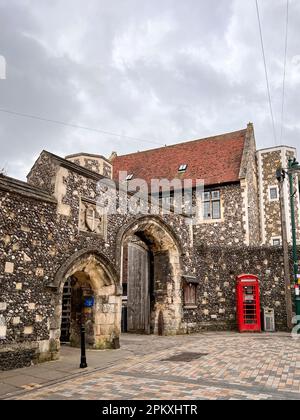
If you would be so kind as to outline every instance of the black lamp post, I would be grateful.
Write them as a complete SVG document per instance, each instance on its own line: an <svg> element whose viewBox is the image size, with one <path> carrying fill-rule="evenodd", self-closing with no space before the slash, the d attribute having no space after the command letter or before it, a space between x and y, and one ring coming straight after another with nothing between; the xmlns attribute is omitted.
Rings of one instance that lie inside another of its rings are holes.
<svg viewBox="0 0 300 420"><path fill-rule="evenodd" d="M288 170L280 169L277 170L276 175L278 181L283 182L287 174L289 178L290 196L291 218L293 246L293 269L295 292L295 298L296 320L298 325L300 322L300 300L299 287L300 283L298 262L297 249L297 243L296 222L295 199L296 192L294 185L294 173L300 172L300 166L296 159L289 159L288 166Z"/></svg>
<svg viewBox="0 0 300 420"><path fill-rule="evenodd" d="M299 275L298 259L297 252L297 243L296 222L295 199L295 192L296 194L294 183L294 172L300 172L300 166L296 159L290 159L289 162L288 173L289 177L290 189L291 211L292 226L293 248L293 264L294 270L295 296L295 304L296 310L297 324L300 324L300 303L299 286L300 282Z"/></svg>
<svg viewBox="0 0 300 420"><path fill-rule="evenodd" d="M83 369L87 368L88 367L86 359L86 355L85 336L85 326L83 309L82 307L81 318L81 324L80 328L81 336L81 359L80 368Z"/></svg>

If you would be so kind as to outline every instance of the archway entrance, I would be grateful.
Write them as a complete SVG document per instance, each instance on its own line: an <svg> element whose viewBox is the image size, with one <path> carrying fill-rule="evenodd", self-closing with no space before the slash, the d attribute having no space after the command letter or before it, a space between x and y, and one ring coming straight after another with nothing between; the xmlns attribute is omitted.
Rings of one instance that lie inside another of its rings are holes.
<svg viewBox="0 0 300 420"><path fill-rule="evenodd" d="M77 272L65 282L63 290L62 305L62 310L61 333L60 340L62 344L69 344L73 347L79 347L81 338L81 323L84 322L86 334L86 343L88 347L94 347L96 338L95 311L95 295L90 282L89 276L84 272Z"/></svg>
<svg viewBox="0 0 300 420"><path fill-rule="evenodd" d="M119 337L121 328L121 290L117 276L109 261L102 255L96 252L88 251L80 251L67 261L58 272L54 283L48 286L57 291L55 297L55 313L50 325L50 340L51 350L54 354L59 351L61 342L66 342L75 347L80 347L80 330L81 322L84 322L86 330L86 340L87 346L94 349L119 348Z"/></svg>
<svg viewBox="0 0 300 420"><path fill-rule="evenodd" d="M122 327L123 331L134 333L168 335L180 333L182 314L182 301L180 255L179 248L175 238L165 224L156 218L146 218L127 229L123 235L122 246L122 272L123 296Z"/></svg>

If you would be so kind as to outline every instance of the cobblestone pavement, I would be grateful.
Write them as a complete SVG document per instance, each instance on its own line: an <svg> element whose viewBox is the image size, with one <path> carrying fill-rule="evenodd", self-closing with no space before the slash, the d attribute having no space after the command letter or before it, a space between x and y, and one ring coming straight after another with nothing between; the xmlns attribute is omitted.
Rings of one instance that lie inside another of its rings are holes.
<svg viewBox="0 0 300 420"><path fill-rule="evenodd" d="M92 400L149 399L214 399L300 399L300 340L293 340L289 334L242 335L235 333L207 333L194 335L170 337L136 336L125 335L122 339L122 347L130 354L125 360L117 362L113 366L49 386L15 397L15 399L88 399ZM174 355L176 360L170 360Z"/></svg>

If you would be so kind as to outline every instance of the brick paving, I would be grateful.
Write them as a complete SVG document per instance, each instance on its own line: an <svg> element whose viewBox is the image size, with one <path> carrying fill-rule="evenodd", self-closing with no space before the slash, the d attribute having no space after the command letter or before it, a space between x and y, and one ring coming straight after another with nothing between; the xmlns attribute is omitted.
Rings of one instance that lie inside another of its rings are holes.
<svg viewBox="0 0 300 420"><path fill-rule="evenodd" d="M43 385L38 389L14 396L13 399L23 399L120 400L168 399L173 400L206 399L210 400L223 399L237 400L246 399L254 400L267 399L300 399L300 340L293 340L289 334L251 334L242 335L235 333L206 333L187 336L164 337L124 335L122 339L122 348L126 353L126 359L121 359L108 367L93 371L49 386ZM183 361L169 361L172 356L179 356ZM192 357L186 359L182 353L193 353Z"/></svg>

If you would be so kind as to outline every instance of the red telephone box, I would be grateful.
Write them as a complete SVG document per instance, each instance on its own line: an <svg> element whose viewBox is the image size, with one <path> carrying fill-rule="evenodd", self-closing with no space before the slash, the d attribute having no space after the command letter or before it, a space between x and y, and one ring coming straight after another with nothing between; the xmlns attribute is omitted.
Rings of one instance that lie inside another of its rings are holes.
<svg viewBox="0 0 300 420"><path fill-rule="evenodd" d="M237 314L238 328L240 332L245 332L249 331L256 332L261 332L260 300L259 280L257 276L245 274L237 277Z"/></svg>

